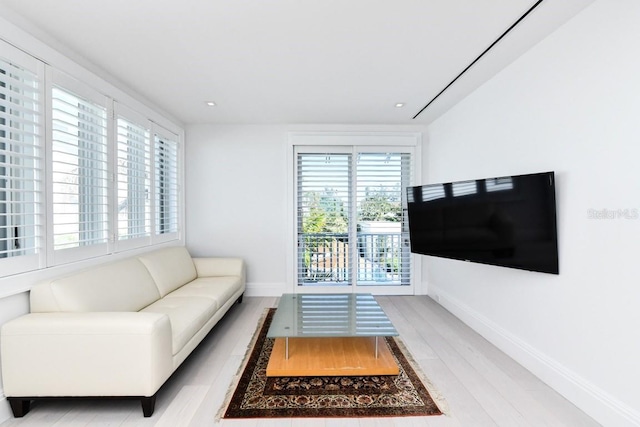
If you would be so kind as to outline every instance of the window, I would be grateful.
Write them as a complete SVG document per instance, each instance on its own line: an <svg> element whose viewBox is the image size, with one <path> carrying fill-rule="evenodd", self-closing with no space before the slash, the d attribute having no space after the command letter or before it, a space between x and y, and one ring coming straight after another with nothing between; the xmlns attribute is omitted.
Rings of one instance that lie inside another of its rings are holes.
<svg viewBox="0 0 640 427"><path fill-rule="evenodd" d="M155 140L155 192L156 196L155 211L155 229L156 235L166 235L178 232L179 210L178 173L178 145L175 139L156 135Z"/></svg>
<svg viewBox="0 0 640 427"><path fill-rule="evenodd" d="M358 153L356 169L357 228L358 249L357 278L359 284L379 285L377 284L408 285L410 281L410 248L404 245L408 238L408 229L406 213L406 188L411 181L411 157L410 153L392 152Z"/></svg>
<svg viewBox="0 0 640 427"><path fill-rule="evenodd" d="M108 172L107 149L107 116L105 107L55 85L52 90L52 155L53 247L54 251L105 244L108 239Z"/></svg>
<svg viewBox="0 0 640 427"><path fill-rule="evenodd" d="M96 89L0 40L0 281L17 291L23 291L31 285L33 278L28 275L6 280L10 276L137 248L179 240L183 209L180 182L182 178L180 131L153 111L129 99L140 111L133 110L109 97L104 92L116 91L121 98L128 99L127 95L103 82Z"/></svg>
<svg viewBox="0 0 640 427"><path fill-rule="evenodd" d="M41 121L41 82L34 64L32 71L0 56L0 265L3 271L9 274L36 268L39 262L38 257L42 250L42 229L40 216L42 208L42 179L41 170L43 162L40 131Z"/></svg>
<svg viewBox="0 0 640 427"><path fill-rule="evenodd" d="M406 218L406 187L411 183L411 151L390 151L375 149L366 151L355 147L328 147L324 149L313 147L296 147L297 253L297 286L408 286L411 281L411 261Z"/></svg>
<svg viewBox="0 0 640 427"><path fill-rule="evenodd" d="M134 121L119 113L117 118L116 181L116 192L117 196L116 207L117 235L119 247L139 246L146 243L151 234L151 155L150 132L149 127L137 123L140 119ZM126 115L133 116L133 112ZM119 110L124 110L119 105Z"/></svg>
<svg viewBox="0 0 640 427"><path fill-rule="evenodd" d="M298 285L308 285L320 283L349 284L351 280L350 267L353 263L353 253L349 249L349 232L351 196L350 184L352 179L351 154L329 152L325 153L301 153L297 154L298 210Z"/></svg>

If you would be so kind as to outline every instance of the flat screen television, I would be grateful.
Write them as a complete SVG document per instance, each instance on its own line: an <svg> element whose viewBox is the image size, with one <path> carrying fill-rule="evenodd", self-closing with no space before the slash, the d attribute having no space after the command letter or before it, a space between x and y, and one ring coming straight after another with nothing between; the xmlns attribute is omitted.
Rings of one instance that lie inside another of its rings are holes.
<svg viewBox="0 0 640 427"><path fill-rule="evenodd" d="M534 271L555 274L559 273L554 172L539 173L424 185L408 188L408 216L411 251L414 253Z"/></svg>

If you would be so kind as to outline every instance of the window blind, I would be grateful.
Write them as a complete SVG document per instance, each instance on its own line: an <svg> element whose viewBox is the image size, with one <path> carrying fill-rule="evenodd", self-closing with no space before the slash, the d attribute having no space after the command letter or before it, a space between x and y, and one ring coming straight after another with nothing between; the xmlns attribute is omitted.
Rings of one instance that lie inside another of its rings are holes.
<svg viewBox="0 0 640 427"><path fill-rule="evenodd" d="M41 118L39 92L39 78L35 73L12 63L8 60L0 58L0 258L6 258L37 254L41 249L42 242L40 217L42 198L42 154L39 131Z"/></svg>
<svg viewBox="0 0 640 427"><path fill-rule="evenodd" d="M166 138L156 135L154 149L155 183L155 203L156 207L155 222L156 235L174 233L178 233L179 209L179 190L178 185L179 181L178 172L178 144L176 140Z"/></svg>
<svg viewBox="0 0 640 427"><path fill-rule="evenodd" d="M53 248L57 250L106 243L108 239L108 204L107 131L107 116L105 107L80 97L60 87L52 87L52 146Z"/></svg>
<svg viewBox="0 0 640 427"><path fill-rule="evenodd" d="M183 209L179 182L183 178L179 129L150 110L135 111L109 97L114 88L106 84L98 90L82 81L0 40L0 280L10 284L9 289L21 292L29 279L25 275L15 281L7 280L9 276L131 249L179 240ZM151 116L160 121L155 125L151 120ZM166 135L154 138L155 133Z"/></svg>
<svg viewBox="0 0 640 427"><path fill-rule="evenodd" d="M410 248L404 243L409 240L406 213L406 187L410 185L412 173L411 155L407 153L362 153L357 154L356 177L356 192L358 223L357 228L358 250L359 255L357 274L358 284L380 285L408 285L410 280L410 265L411 259Z"/></svg>
<svg viewBox="0 0 640 427"><path fill-rule="evenodd" d="M349 223L351 200L351 154L337 153L299 153L297 157L298 242L298 284L312 285L317 284L350 284L350 269L352 256L349 247Z"/></svg>
<svg viewBox="0 0 640 427"><path fill-rule="evenodd" d="M121 116L118 116L117 123L117 229L119 240L126 240L150 236L150 223L151 219L150 206L150 179L151 170L150 133L148 129Z"/></svg>

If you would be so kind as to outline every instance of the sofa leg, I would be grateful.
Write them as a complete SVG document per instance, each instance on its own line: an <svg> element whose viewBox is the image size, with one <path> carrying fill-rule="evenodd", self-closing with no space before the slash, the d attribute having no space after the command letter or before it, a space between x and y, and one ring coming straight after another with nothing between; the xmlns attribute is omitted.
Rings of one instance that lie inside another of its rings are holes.
<svg viewBox="0 0 640 427"><path fill-rule="evenodd" d="M144 417L150 417L154 413L155 407L156 395L154 395L150 397L142 397L141 399L141 403Z"/></svg>
<svg viewBox="0 0 640 427"><path fill-rule="evenodd" d="M29 412L30 408L31 400L19 398L7 397L14 416L16 418L22 418L25 414Z"/></svg>
<svg viewBox="0 0 640 427"><path fill-rule="evenodd" d="M241 294L237 300L237 303L240 304L242 303L244 294L245 293Z"/></svg>

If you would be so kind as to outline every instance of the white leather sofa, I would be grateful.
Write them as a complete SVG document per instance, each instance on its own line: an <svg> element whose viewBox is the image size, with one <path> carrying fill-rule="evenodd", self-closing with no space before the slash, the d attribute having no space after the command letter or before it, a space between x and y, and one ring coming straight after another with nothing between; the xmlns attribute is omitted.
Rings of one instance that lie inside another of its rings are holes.
<svg viewBox="0 0 640 427"><path fill-rule="evenodd" d="M31 401L38 398L57 397L125 397L141 399L144 416L151 416L154 410L156 392L236 301L241 302L245 287L245 264L240 258L192 258L184 247L172 247L82 271L35 285L30 292L31 313L3 324L0 337L0 356L4 392L11 405L14 416L20 417L29 411Z"/></svg>

